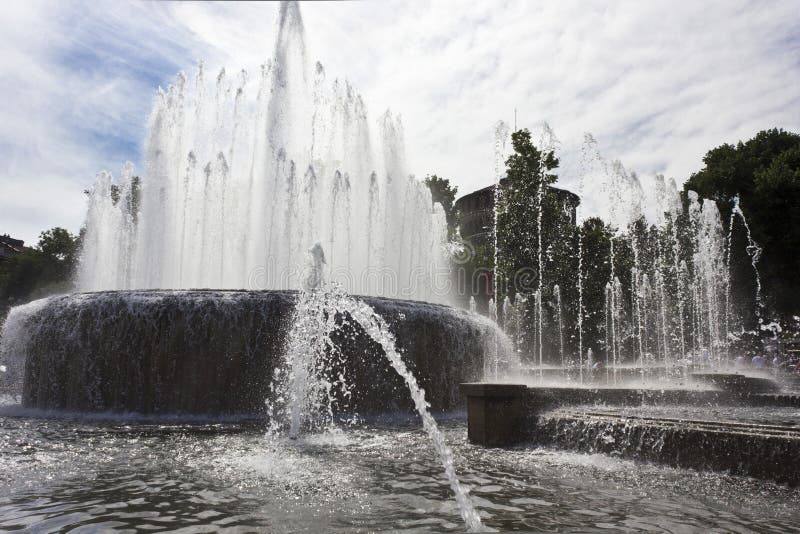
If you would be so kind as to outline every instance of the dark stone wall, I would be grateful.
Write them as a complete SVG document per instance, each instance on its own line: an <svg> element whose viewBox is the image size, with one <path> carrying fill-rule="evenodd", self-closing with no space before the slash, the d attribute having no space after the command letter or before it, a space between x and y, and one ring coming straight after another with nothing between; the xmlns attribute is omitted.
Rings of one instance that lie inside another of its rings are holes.
<svg viewBox="0 0 800 534"><path fill-rule="evenodd" d="M592 453L599 453L693 469L721 471L796 485L800 484L800 471L795 464L800 452L800 432L795 426L780 423L768 424L730 421L700 420L629 415L614 412L613 406L670 405L706 406L711 407L718 405L793 406L800 406L800 396L761 393L765 388L761 381L752 382L753 389L740 390L741 382L730 381L737 386L733 391L711 390L658 390L611 388L538 388L515 384L469 383L461 385L468 402L468 436L471 442L489 446L512 446L524 442Z"/></svg>
<svg viewBox="0 0 800 534"><path fill-rule="evenodd" d="M734 474L766 479L797 486L800 482L800 470L795 466L800 452L800 433L795 428L698 421L679 421L580 413L568 411L555 411L540 418L533 439L540 444L592 453L604 453L634 459L662 463L677 467L728 472Z"/></svg>
<svg viewBox="0 0 800 534"><path fill-rule="evenodd" d="M119 291L78 294L56 297L27 319L24 348L26 360L22 403L28 407L77 411L104 411L149 414L247 415L263 414L275 366L280 362L297 295L288 291L188 291ZM463 402L457 384L482 376L483 348L490 326L466 311L434 304L367 297L365 301L389 322L408 367L415 373L434 411L460 408ZM347 407L361 414L412 409L412 405L404 383L388 365L380 348L361 332L343 330L336 339L344 355L344 369L354 387Z"/></svg>

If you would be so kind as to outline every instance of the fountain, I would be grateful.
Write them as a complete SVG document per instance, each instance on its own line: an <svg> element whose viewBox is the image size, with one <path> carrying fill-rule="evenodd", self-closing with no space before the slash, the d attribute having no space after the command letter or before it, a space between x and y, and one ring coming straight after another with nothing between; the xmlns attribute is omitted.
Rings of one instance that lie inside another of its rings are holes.
<svg viewBox="0 0 800 534"><path fill-rule="evenodd" d="M274 56L255 77L244 71L232 77L223 69L210 81L201 63L192 83L183 72L166 91L159 90L150 118L142 177L135 177L132 164L126 164L116 184L109 173L100 173L89 196L85 238L77 278L78 294L59 296L11 313L4 342L8 358L27 355L28 374L23 395L24 404L48 409L117 410L145 413L256 413L289 326L287 321L300 289L307 247L319 240L327 258L315 272L352 293L370 296L365 300L391 324L410 363L432 392L430 399L436 410L452 408L459 398L455 383L481 374L483 338L500 336L484 318L442 305L448 296L439 285L449 272L445 251L446 229L442 207L432 202L429 189L406 171L401 123L386 113L375 140L362 99L346 81L328 82L322 65L309 69L299 5L285 2L280 9ZM370 345L345 339L348 369L366 381L353 398L361 411L390 409L397 385L382 379L374 363L362 357ZM231 388L243 394L230 397Z"/></svg>
<svg viewBox="0 0 800 534"><path fill-rule="evenodd" d="M298 294L288 291L172 290L90 292L57 296L12 310L3 333L3 359L20 379L24 361L16 356L27 356L27 379L21 392L25 406L76 411L111 411L150 414L238 415L257 416L262 413L272 371L282 352ZM428 392L429 400L436 410L452 409L460 405L457 382L482 377L483 352L495 330L489 322L464 311L433 304L368 297L364 300L382 315L398 337L398 346ZM379 360L368 355L381 352L363 338L342 332L337 340L343 347L346 368L360 386L352 393L352 409L366 413L412 408L407 398L400 394L404 384L390 374Z"/></svg>
<svg viewBox="0 0 800 534"><path fill-rule="evenodd" d="M135 182L133 166L127 163L115 185L111 174L100 173L91 192L82 259L76 283L81 291L136 289L298 289L307 248L319 240L327 251L327 277L352 293L444 303L447 297L440 288L449 271L443 245L447 234L442 206L433 203L428 188L410 175L405 159L402 124L388 112L381 117L375 133L362 100L348 81L327 80L323 66L308 67L302 21L297 6L288 3L281 8L274 58L253 75L244 71L232 77L224 68L210 80L202 63L192 81L183 72L166 91L159 91L149 121L142 180Z"/></svg>
<svg viewBox="0 0 800 534"><path fill-rule="evenodd" d="M611 270L600 285L601 309L588 309L591 276L581 238L577 247L577 315L569 284L548 281L539 211L536 290L529 295L495 294L487 312L502 323L508 336L469 299L469 311L449 307L440 281L448 272L444 212L406 168L401 123L387 112L374 135L362 100L346 81L328 81L321 64L308 69L299 7L292 3L281 5L274 57L255 74L222 72L210 77L202 64L192 78L183 74L155 99L140 177L128 163L117 180L101 172L91 192L77 294L54 296L12 309L0 336L0 393L0 445L0 530L167 528L350 532L356 530L437 530L605 528L686 530L686 525L722 530L789 530L795 526L800 497L790 489L729 475L695 473L619 459L623 457L694 468L712 467L797 484L795 473L766 465L762 435L785 447L772 457L788 463L796 458L797 432L764 424L758 403L794 423L798 397L777 395L763 382L734 381L709 373L703 387L674 388L664 379L687 379L690 353L706 347L714 365L728 362L729 280L716 205L695 198L680 230L676 187L663 185L669 214L656 234L672 248L652 257L660 242L635 236L631 223L641 208L639 180L618 163L605 164L587 134L587 167L610 177L614 229L610 239ZM510 383L459 385L464 382L520 374L519 345L531 334L536 388ZM467 396L470 440L498 446L522 440L548 448L485 449L466 443L458 412ZM580 375L562 388L544 382L545 362ZM701 419L711 405L738 437L717 443L721 422ZM605 319L605 343L595 343L585 324L596 315ZM496 129L495 155L502 160L508 130L501 122ZM695 407L680 421L674 421L676 402ZM533 308L533 332L522 331L526 308ZM547 127L540 145L553 150L556 138ZM557 332L557 351L548 355L544 341ZM741 461L730 461L729 447L743 451ZM590 454L567 454L554 448L576 448ZM503 248L495 234L495 267ZM750 244L753 267L758 261L757 246ZM661 377L651 352L663 359ZM748 412L725 412L745 402Z"/></svg>
<svg viewBox="0 0 800 534"><path fill-rule="evenodd" d="M362 100L347 82L328 82L322 65L309 70L298 4L282 3L273 59L253 78L245 70L232 77L223 69L209 81L201 63L192 83L183 72L166 91L159 90L150 118L141 177L128 162L116 182L108 172L99 173L91 191L76 294L55 296L12 310L4 326L1 357L17 387L24 369L21 393L22 408L66 412L245 420L267 416L272 440L284 427L292 439L332 429L343 418L416 410L439 458L467 529L481 528L481 519L455 473L453 456L430 412L457 409L462 400L457 384L482 376L487 354L496 379L510 362L503 331L480 315L448 307L440 284L449 273L444 210L432 202L430 190L407 172L400 121L387 113L381 117L378 135L374 138ZM303 273L307 247L319 239L310 252L310 267Z"/></svg>
<svg viewBox="0 0 800 534"><path fill-rule="evenodd" d="M538 289L532 293L535 343L523 360L534 363L513 382L462 383L468 406L468 435L471 442L488 446L508 446L523 442L591 452L599 452L701 470L719 470L798 485L800 476L786 466L800 451L800 434L784 417L800 404L797 393L785 390L768 372L734 370L731 352L742 349L732 344L731 317L738 314L731 307L731 269L733 218L741 219L755 279L756 332L764 329L760 321L761 304L757 265L760 249L753 241L738 202L734 200L727 234L717 204L690 191L682 203L673 180L668 184L661 175L654 180L659 216L649 221L645 216L644 193L639 178L616 161L607 165L597 151L593 136L585 135L580 181L592 174L607 178L611 224L603 229L608 248L601 257L607 270L584 271L585 241L581 229L576 233L577 303L565 302L564 288L574 280L549 276L542 267L542 198L535 199L537 245ZM565 359L565 328L577 328L578 369ZM552 321L542 322L544 278L552 284ZM696 409L688 416L676 415L699 405L715 411L733 409L733 415L715 419ZM602 316L602 327L594 331L584 331L585 316ZM588 306L583 290L586 283L602 289ZM745 414L750 410L765 410L758 420L736 416L736 408ZM573 325L565 324L564 310L577 309ZM587 342L604 350L599 359L590 346L583 359L583 349ZM547 154L555 143L542 139L539 149ZM555 339L548 354L543 354L542 339Z"/></svg>
<svg viewBox="0 0 800 534"><path fill-rule="evenodd" d="M608 161L598 152L594 136L586 133L581 153L578 181L580 190L587 179L600 184L609 210L607 225L601 229L605 243L594 237L593 270L585 269L586 242L583 230L564 232L573 243L563 259L555 274L543 267L542 252L555 245L541 242L542 235L538 194L533 200L536 216L531 228L538 253L530 260L537 268L537 285L529 311L534 323L527 327L534 340L522 358L541 380L546 368L549 375L559 370L565 378L583 383L585 349L591 346L596 357L608 370L608 382L615 383L636 373L640 382L655 377L687 376L692 367L713 366L722 370L732 365L731 344L738 339L736 329L747 330L744 324L733 325L733 318L742 312L732 308L730 271L734 220L742 219L745 233L748 227L735 200L727 233L716 204L689 191L682 201L674 181L657 174L653 181L653 198L649 201L638 176L616 161ZM745 236L756 279L756 317L761 311L757 265L759 249L749 236ZM552 131L545 124L538 148L546 154L558 144ZM586 286L597 288L601 282L605 293L597 291L587 301ZM553 307L552 317L544 318L544 303ZM602 317L601 325L594 319L586 326L587 317ZM577 288L577 295L564 290L571 285ZM760 325L751 325L750 332L758 331ZM508 273L497 273L496 278L509 277ZM549 297L544 291L552 287Z"/></svg>

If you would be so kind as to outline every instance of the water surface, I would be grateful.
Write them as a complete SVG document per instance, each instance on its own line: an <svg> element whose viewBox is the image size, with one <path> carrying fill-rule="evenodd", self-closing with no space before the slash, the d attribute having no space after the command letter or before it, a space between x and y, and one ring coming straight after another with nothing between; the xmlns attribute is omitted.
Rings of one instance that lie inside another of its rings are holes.
<svg viewBox="0 0 800 534"><path fill-rule="evenodd" d="M407 421L375 421L358 427L299 440L267 440L257 425L238 423L225 424L98 420L20 416L7 408L0 420L0 530L95 532L108 529L241 532L259 530L275 532L459 531L462 525L446 479L420 425ZM487 449L466 443L466 427L459 418L450 418L441 425L453 450L461 481L468 486L485 525L494 529L539 531L609 529L613 531L722 532L794 532L800 518L800 491L762 481L641 464L606 456L571 453L524 446L509 450Z"/></svg>

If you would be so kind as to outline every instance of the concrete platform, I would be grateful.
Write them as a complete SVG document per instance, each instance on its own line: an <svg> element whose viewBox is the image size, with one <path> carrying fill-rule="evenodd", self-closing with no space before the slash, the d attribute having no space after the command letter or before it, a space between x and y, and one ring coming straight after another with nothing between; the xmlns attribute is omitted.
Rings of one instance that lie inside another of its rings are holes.
<svg viewBox="0 0 800 534"><path fill-rule="evenodd" d="M486 446L508 446L523 442L539 443L588 452L601 452L677 466L728 472L794 484L800 484L800 428L781 424L761 424L663 417L644 417L627 414L616 414L604 407L668 406L717 407L723 406L800 407L800 395L762 392L772 390L759 383L752 391L741 386L742 382L733 380L734 386L723 389L663 389L550 387L532 387L520 384L486 383L461 383L461 390L467 399L469 441Z"/></svg>
<svg viewBox="0 0 800 534"><path fill-rule="evenodd" d="M595 411L586 411L570 409L558 409L539 418L535 428L529 428L531 441L539 444L593 453L604 453L627 458L656 462L676 467L717 471L771 480L796 486L800 483L800 429L788 426L640 417Z"/></svg>
<svg viewBox="0 0 800 534"><path fill-rule="evenodd" d="M525 437L520 433L518 424L524 416L524 401L528 389L525 385L512 384L466 383L461 385L461 391L467 398L468 422L468 437L471 442L489 446L500 446L514 444Z"/></svg>

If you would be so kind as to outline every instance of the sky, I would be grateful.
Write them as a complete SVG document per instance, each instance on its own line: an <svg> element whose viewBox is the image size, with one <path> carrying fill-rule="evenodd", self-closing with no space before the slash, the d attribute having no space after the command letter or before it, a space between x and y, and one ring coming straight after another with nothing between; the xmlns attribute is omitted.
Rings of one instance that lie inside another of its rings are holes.
<svg viewBox="0 0 800 534"><path fill-rule="evenodd" d="M499 119L518 126L535 129L546 120L561 141L562 168L558 184L576 190L576 168L584 132L592 132L604 157L621 161L647 184L657 172L682 182L702 167L702 157L711 147L748 139L762 129L777 127L800 133L800 10L796 1L743 2L734 0L693 2L567 0L551 2L481 0L436 2L383 0L301 4L309 55L324 64L329 77L347 78L363 96L373 121L387 108L403 117L409 166L418 178L433 173L450 179L462 194L493 183L493 129ZM34 244L41 230L59 225L77 233L86 214L85 194L100 170L118 171L127 160L139 167L148 114L158 86L166 87L180 70L192 73L201 59L209 69L253 69L271 56L276 30L277 4L250 3L31 1L6 3L0 16L0 231ZM602 199L586 197L584 214L603 213Z"/></svg>

